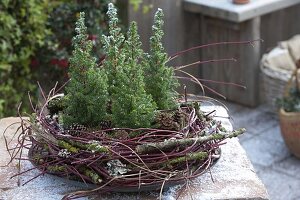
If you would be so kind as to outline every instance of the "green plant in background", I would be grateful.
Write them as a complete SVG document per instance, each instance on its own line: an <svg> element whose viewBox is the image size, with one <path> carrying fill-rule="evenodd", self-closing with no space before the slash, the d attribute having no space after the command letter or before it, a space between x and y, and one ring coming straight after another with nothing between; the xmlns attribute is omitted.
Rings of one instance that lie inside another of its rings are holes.
<svg viewBox="0 0 300 200"><path fill-rule="evenodd" d="M133 7L134 11L138 11L140 9L141 5L143 2L143 0L129 0L129 2ZM149 12L151 8L152 10L153 6L152 4L146 4L148 5L143 5L142 8L142 10L144 14Z"/></svg>
<svg viewBox="0 0 300 200"><path fill-rule="evenodd" d="M286 112L300 112L300 82L298 73L299 69L297 69L293 74L290 81L287 86L287 95L285 95L281 98L277 98L275 102L279 108L283 108L285 111Z"/></svg>
<svg viewBox="0 0 300 200"><path fill-rule="evenodd" d="M289 89L289 93L288 96L282 97L284 98L276 99L276 103L279 108L283 108L286 112L300 112L300 92L296 87Z"/></svg>
<svg viewBox="0 0 300 200"><path fill-rule="evenodd" d="M69 36L75 34L74 30L75 26L74 25L78 17L80 12L85 12L86 24L88 28L87 32L89 39L93 41L93 55L98 59L103 56L103 49L98 47L101 46L101 41L98 37L107 33L107 24L105 18L105 14L107 11L107 4L112 0L88 0L90 1L82 0L66 0L59 4L53 11L50 16L49 21L50 26L56 38L59 42L59 51L64 51L66 59L72 52L72 48L70 38Z"/></svg>
<svg viewBox="0 0 300 200"><path fill-rule="evenodd" d="M91 55L93 46L92 41L88 40L87 29L84 23L84 13L80 13L80 17L76 24L75 30L77 34L72 41L74 49L72 56L70 59L70 68L69 72L71 78L69 83L66 88L67 95L65 99L66 108L64 111L64 118L63 116L64 125L69 126L75 123L87 126L96 126L100 124L98 123L107 119L106 111L108 99L107 89L108 89L106 74L104 73L103 68L97 68L96 59Z"/></svg>
<svg viewBox="0 0 300 200"><path fill-rule="evenodd" d="M173 68L165 65L168 61L168 56L163 47L162 42L162 38L164 34L163 29L163 23L164 25L163 17L163 13L160 8L155 14L154 23L152 30L153 34L150 39L150 53L146 55L145 63L144 63L146 90L149 94L151 94L159 109L171 109L176 107L176 99L177 95L176 90L179 84L177 79L174 77L175 73Z"/></svg>
<svg viewBox="0 0 300 200"><path fill-rule="evenodd" d="M29 102L27 92L30 91L35 93L36 89L34 82L34 76L30 67L31 58L35 53L36 49L43 46L45 37L50 34L50 30L46 26L47 17L51 7L48 0L28 0L24 1L20 0L2 0L0 3L0 117L15 115L17 111L18 106L21 101L23 102L22 111L29 110Z"/></svg>
<svg viewBox="0 0 300 200"><path fill-rule="evenodd" d="M107 10L107 4L113 0L56 0L52 1L46 0L34 0L22 1L4 0L0 2L0 67L0 117L14 115L16 112L19 102L23 101L22 109L30 110L27 95L28 91L36 91L36 80L40 82L45 92L49 91L54 85L57 80L61 86L67 79L67 69L69 65L69 58L72 52L71 40L69 38L70 35L74 35L74 25L80 11L86 12L86 22L88 29L88 37L93 43L93 49L92 53L100 63L103 58L103 49L99 48L102 44L99 36L103 34L107 34L108 28L105 13ZM33 98L37 95L32 95ZM136 4L131 0L133 4Z"/></svg>
<svg viewBox="0 0 300 200"><path fill-rule="evenodd" d="M46 38L46 46L38 50L37 56L34 59L36 65L41 67L38 68L42 85L46 85L48 90L53 87L55 83L53 80L58 81L60 85L67 80L67 70L69 63L68 59L72 53L72 48L71 41L69 36L75 34L74 29L74 24L79 16L79 12L85 12L86 24L88 28L87 32L89 40L93 41L93 49L92 53L96 58L98 63L103 56L103 51L101 47L101 42L99 36L107 32L107 24L105 18L105 14L107 10L107 4L112 0L91 0L87 1L83 0L59 0L51 2L54 8L49 17L48 22L48 27L54 33Z"/></svg>

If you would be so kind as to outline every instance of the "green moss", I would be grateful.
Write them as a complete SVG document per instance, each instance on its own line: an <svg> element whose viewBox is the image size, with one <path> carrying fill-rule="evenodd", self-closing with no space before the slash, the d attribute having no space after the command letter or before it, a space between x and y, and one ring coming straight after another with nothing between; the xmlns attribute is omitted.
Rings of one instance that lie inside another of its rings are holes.
<svg viewBox="0 0 300 200"><path fill-rule="evenodd" d="M227 131L226 128L225 129L222 125L220 128L219 126L219 130L223 132L226 132Z"/></svg>
<svg viewBox="0 0 300 200"><path fill-rule="evenodd" d="M55 165L51 166L48 166L47 169L49 172L62 172L66 171L66 167L61 165Z"/></svg>
<svg viewBox="0 0 300 200"><path fill-rule="evenodd" d="M197 115L200 120L206 120L204 115L200 108L200 103L198 102L193 102L193 106L195 109Z"/></svg>
<svg viewBox="0 0 300 200"><path fill-rule="evenodd" d="M89 144L83 145L85 146L87 150L97 153L107 153L108 151L109 150L105 147L99 144L100 143L96 141L94 142L93 142Z"/></svg>
<svg viewBox="0 0 300 200"><path fill-rule="evenodd" d="M72 140L68 141L68 144L74 148L85 150L91 151L95 153L108 153L109 151L107 147L103 146L97 141L92 141L88 144L83 144L79 142L71 141Z"/></svg>
<svg viewBox="0 0 300 200"><path fill-rule="evenodd" d="M214 141L215 140L220 140L225 138L225 135L221 134L214 134L212 136Z"/></svg>
<svg viewBox="0 0 300 200"><path fill-rule="evenodd" d="M85 167L82 167L80 170L83 172L85 176L87 176L92 179L93 183L98 184L102 182L102 180L101 176L97 174L97 173L92 170Z"/></svg>
<svg viewBox="0 0 300 200"><path fill-rule="evenodd" d="M60 140L58 141L58 145L60 148L67 149L69 152L74 153L78 153L80 149L77 148L73 146L69 143L62 140Z"/></svg>
<svg viewBox="0 0 300 200"><path fill-rule="evenodd" d="M38 153L35 153L33 156L33 158L34 162L39 164L39 162L40 164L42 160L42 156Z"/></svg>
<svg viewBox="0 0 300 200"><path fill-rule="evenodd" d="M166 166L170 168L171 167L175 165L180 164L187 161L193 161L194 159L194 161L198 160L196 161L202 160L208 157L208 153L206 152L197 152L195 153L190 153L185 156L180 157L169 160L166 164Z"/></svg>

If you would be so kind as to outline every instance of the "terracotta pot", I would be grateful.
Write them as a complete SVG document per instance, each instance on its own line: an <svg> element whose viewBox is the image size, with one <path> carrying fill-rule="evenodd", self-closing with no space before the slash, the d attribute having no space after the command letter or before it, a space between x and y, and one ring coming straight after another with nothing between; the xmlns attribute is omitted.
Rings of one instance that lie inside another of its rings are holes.
<svg viewBox="0 0 300 200"><path fill-rule="evenodd" d="M281 132L283 138L287 146L291 152L293 154L297 157L300 158L300 113L298 112L286 112L281 108L279 112L279 116Z"/></svg>
<svg viewBox="0 0 300 200"><path fill-rule="evenodd" d="M250 2L250 0L233 0L233 3L236 4L246 4Z"/></svg>

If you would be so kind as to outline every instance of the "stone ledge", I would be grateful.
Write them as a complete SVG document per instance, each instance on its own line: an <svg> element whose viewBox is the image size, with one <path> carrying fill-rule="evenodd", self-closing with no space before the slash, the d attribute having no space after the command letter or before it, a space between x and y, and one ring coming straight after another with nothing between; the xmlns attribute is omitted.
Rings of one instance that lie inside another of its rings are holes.
<svg viewBox="0 0 300 200"><path fill-rule="evenodd" d="M187 11L197 13L201 13L201 14L226 20L234 22L241 22L266 14L282 9L295 5L300 3L300 0L251 0L250 3L243 5L239 5L233 4L231 0L184 0L184 9Z"/></svg>
<svg viewBox="0 0 300 200"><path fill-rule="evenodd" d="M191 183L189 191L183 190L180 200L190 199L190 193L195 200L215 200L226 199L231 200L235 199L260 200L265 200L269 199L266 190L264 186L257 176L243 149L240 145L238 139L234 138L226 141L227 143L222 146L222 155L220 159L211 170L211 173L207 173L197 178ZM65 193L81 189L87 189L87 186L81 183L67 180L50 175L44 175L23 186L18 187L18 180L21 184L39 173L36 169L18 179L10 179L10 176L16 172L15 163L7 167L3 167L10 158L6 152L2 133L0 140L0 155L1 153L0 168L0 199L11 199L15 200L36 199L50 200L61 199ZM116 193L102 196L103 199L113 200L114 199L126 199L130 200L134 199L139 195L141 199L156 199L159 195L155 192L150 193L132 194L126 194ZM10 124L18 121L18 118L6 118L0 120L0 134ZM163 199L174 200L176 195L176 186L164 192ZM23 162L22 166L22 170L30 169L33 166L28 162ZM9 130L6 135L11 136L17 126L13 126ZM94 197L94 199L99 199L99 197Z"/></svg>

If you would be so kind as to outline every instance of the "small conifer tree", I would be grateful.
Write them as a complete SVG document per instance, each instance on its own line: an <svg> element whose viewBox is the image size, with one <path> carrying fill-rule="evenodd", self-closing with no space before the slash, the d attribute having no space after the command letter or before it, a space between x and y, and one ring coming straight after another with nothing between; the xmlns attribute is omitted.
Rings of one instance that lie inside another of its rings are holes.
<svg viewBox="0 0 300 200"><path fill-rule="evenodd" d="M102 39L106 56L102 68L96 67L96 59L91 55L92 47L92 42L88 40L87 32L87 28L84 23L84 13L80 13L80 17L76 24L76 30L77 35L72 39L74 50L70 62L70 72L71 80L66 89L67 94L65 100L66 107L64 111L63 119L66 127L75 123L88 126L97 126L102 121L109 119L115 127L130 127L134 128L145 127L149 127L154 120L156 103L159 109L173 109L176 105L176 94L175 90L178 83L174 76L174 69L166 66L168 59L161 42L163 34L163 14L161 9L157 11L153 28L153 34L150 40L150 54L145 54L141 48L141 43L137 28L137 24L134 22L130 24L126 40L118 24L117 9L110 3L108 7L109 25L109 36L103 36Z"/></svg>
<svg viewBox="0 0 300 200"><path fill-rule="evenodd" d="M111 2L108 6L108 12L107 12L109 19L109 36L102 35L102 41L104 45L104 52L106 53L106 57L103 66L107 75L109 88L108 90L111 97L114 92L116 81L115 79L117 71L119 71L122 67L124 65L125 57L124 53L122 53L122 45L125 39L124 35L122 34L121 29L118 25L119 21L117 15L117 10Z"/></svg>
<svg viewBox="0 0 300 200"><path fill-rule="evenodd" d="M149 127L154 117L155 105L150 95L146 94L143 74L143 70L140 63L139 63L143 56L143 52L141 49L141 43L138 35L136 22L131 24L127 35L128 39L126 41L118 25L117 11L113 4L109 4L108 12L109 20L109 36L103 36L104 49L107 54L103 65L108 76L110 100L111 100L111 119L114 126L121 127L130 127L134 128L143 127Z"/></svg>
<svg viewBox="0 0 300 200"><path fill-rule="evenodd" d="M84 22L85 18L84 13L80 13L80 17L76 23L76 36L73 37L72 44L74 48L70 61L70 65L69 74L71 79L69 83L66 87L67 94L65 100L66 107L64 111L63 120L65 126L69 126L75 123L88 126L97 126L102 121L106 119L106 111L108 99L107 88L108 88L106 75L102 68L96 68L96 59L91 55L92 47L92 41L88 40L87 29Z"/></svg>
<svg viewBox="0 0 300 200"><path fill-rule="evenodd" d="M154 118L155 112L156 107L150 95L145 93L145 88L143 70L141 65L139 61L143 56L143 52L141 48L141 44L139 36L137 30L137 26L135 22L131 22L130 26L124 46L122 54L124 54L126 59L122 68L116 72L116 76L117 84L115 88L115 93L113 94L112 111L112 122L119 127L124 127L128 126L133 128L144 127L149 127Z"/></svg>
<svg viewBox="0 0 300 200"><path fill-rule="evenodd" d="M146 89L147 93L151 94L153 99L157 105L158 109L171 109L176 107L176 96L177 94L175 90L178 85L179 85L178 81L174 76L174 68L166 66L168 59L167 53L165 51L162 44L162 38L164 34L163 29L163 23L164 25L163 16L163 11L159 8L155 15L154 20L154 24L152 27L152 35L150 39L150 54L146 54L146 61L144 65L145 69L145 77Z"/></svg>

